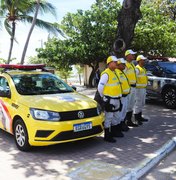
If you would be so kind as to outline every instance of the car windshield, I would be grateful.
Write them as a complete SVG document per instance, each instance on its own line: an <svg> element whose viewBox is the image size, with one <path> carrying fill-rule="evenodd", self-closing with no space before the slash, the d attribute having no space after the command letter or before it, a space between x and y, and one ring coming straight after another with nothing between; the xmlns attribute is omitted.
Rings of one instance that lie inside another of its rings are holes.
<svg viewBox="0 0 176 180"><path fill-rule="evenodd" d="M157 63L159 64L159 65L163 70L165 72L169 74L176 74L176 63L162 62Z"/></svg>
<svg viewBox="0 0 176 180"><path fill-rule="evenodd" d="M34 95L47 94L51 94L64 93L73 92L74 90L63 81L56 76L52 74L20 74L16 75L11 75L12 78L14 82L16 88L19 94L24 95Z"/></svg>

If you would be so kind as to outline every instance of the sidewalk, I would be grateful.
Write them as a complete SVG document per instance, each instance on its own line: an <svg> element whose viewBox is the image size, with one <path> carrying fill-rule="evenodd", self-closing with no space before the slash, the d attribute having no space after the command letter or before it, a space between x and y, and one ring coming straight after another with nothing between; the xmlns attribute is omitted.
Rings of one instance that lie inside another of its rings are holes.
<svg viewBox="0 0 176 180"><path fill-rule="evenodd" d="M17 149L12 136L4 131L0 130L0 172L0 180L12 179L15 180L93 180L134 180L138 179L143 180L172 180L176 173L169 174L172 178L167 179L161 176L153 175L157 179L147 176L143 176L148 170L150 171L152 167L171 151L175 148L176 140L172 138L176 136L176 110L171 110L164 107L161 103L151 102L146 104L144 111L144 115L149 118L149 122L145 123L141 126L134 128L130 128L130 130L124 133L124 138L116 138L117 142L115 143L108 143L103 140L103 134L100 136L83 140L43 147L35 147L29 152L22 152ZM76 90L93 98L96 90L97 89L91 89L80 86ZM176 162L173 158L172 164Z"/></svg>
<svg viewBox="0 0 176 180"><path fill-rule="evenodd" d="M125 132L125 138L117 138L117 142L114 144L104 142L104 151L97 155L97 151L94 157L90 157L90 159L84 160L79 163L73 168L70 171L67 176L72 179L84 180L93 179L99 180L104 179L121 179L126 180L131 179L133 180L138 179L143 180L142 176L147 172L161 160L169 153L174 149L176 149L176 139L174 138L176 135L176 111L167 109L163 106L156 103L146 104L144 114L149 118L149 122L145 123L141 126L136 128L130 128L130 132ZM78 87L77 92L87 95L92 98L94 96L96 89L90 89L83 87ZM99 158L96 157L99 156Z"/></svg>

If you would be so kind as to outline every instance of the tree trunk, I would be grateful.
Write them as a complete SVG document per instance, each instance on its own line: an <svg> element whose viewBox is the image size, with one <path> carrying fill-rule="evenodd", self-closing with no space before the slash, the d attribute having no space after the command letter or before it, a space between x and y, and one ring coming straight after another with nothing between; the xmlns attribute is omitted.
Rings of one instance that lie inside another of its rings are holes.
<svg viewBox="0 0 176 180"><path fill-rule="evenodd" d="M89 78L89 87L94 87L93 81L95 76L95 73L99 66L99 63L98 63L94 66L90 65L88 66L92 67L92 71Z"/></svg>
<svg viewBox="0 0 176 180"><path fill-rule="evenodd" d="M116 40L114 44L114 51L118 53L122 53L125 49L129 49L131 45L132 39L133 41L135 27L138 21L141 17L142 16L141 13L140 9L141 1L143 0L124 0L123 3L121 11L119 13L117 18L118 22L118 27L117 36Z"/></svg>
<svg viewBox="0 0 176 180"><path fill-rule="evenodd" d="M13 47L14 40L16 27L15 21L12 21L12 33L10 41L10 47L9 51L7 64L9 64L11 60L11 56Z"/></svg>
<svg viewBox="0 0 176 180"><path fill-rule="evenodd" d="M40 6L40 0L36 0L37 4L36 5L36 9L34 17L32 23L28 36L24 47L21 59L21 64L24 64L24 61L28 46L31 35L35 25L38 14L38 13Z"/></svg>
<svg viewBox="0 0 176 180"><path fill-rule="evenodd" d="M95 69L93 68L92 67L92 71L89 78L89 87L93 87L93 82L95 73Z"/></svg>
<svg viewBox="0 0 176 180"><path fill-rule="evenodd" d="M79 74L79 80L80 86L82 84L81 79L81 74Z"/></svg>

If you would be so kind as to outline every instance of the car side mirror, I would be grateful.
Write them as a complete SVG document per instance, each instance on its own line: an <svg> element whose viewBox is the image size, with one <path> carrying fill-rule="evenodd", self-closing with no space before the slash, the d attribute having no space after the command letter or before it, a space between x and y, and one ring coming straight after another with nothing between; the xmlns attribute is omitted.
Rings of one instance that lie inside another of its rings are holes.
<svg viewBox="0 0 176 180"><path fill-rule="evenodd" d="M0 90L0 97L4 97L11 98L11 94L9 90L7 91L6 91L2 90L4 91Z"/></svg>
<svg viewBox="0 0 176 180"><path fill-rule="evenodd" d="M78 89L74 86L70 86L76 91Z"/></svg>

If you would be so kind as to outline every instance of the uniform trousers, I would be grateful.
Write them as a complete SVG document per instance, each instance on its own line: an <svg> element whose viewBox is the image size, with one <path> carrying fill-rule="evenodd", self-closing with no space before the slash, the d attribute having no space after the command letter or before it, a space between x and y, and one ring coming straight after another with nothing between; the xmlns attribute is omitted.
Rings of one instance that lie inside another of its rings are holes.
<svg viewBox="0 0 176 180"><path fill-rule="evenodd" d="M126 97L122 97L121 100L123 106L122 107L122 111L121 109L120 115L121 121L125 121L124 120L126 116L128 104L128 94Z"/></svg>
<svg viewBox="0 0 176 180"><path fill-rule="evenodd" d="M134 108L134 114L140 114L138 113L142 112L142 110L145 104L146 94L146 88L136 88L136 98Z"/></svg>
<svg viewBox="0 0 176 180"><path fill-rule="evenodd" d="M109 127L114 126L120 124L121 120L120 115L120 111L110 112L106 112L105 110L105 118L104 127L107 128L111 128ZM110 99L110 104L114 105L116 107L114 108L115 110L119 109L120 105L120 99Z"/></svg>
<svg viewBox="0 0 176 180"><path fill-rule="evenodd" d="M136 93L136 88L135 87L131 87L130 94L128 96L128 103L127 112L129 112L133 111L134 106L135 102L136 97L135 99Z"/></svg>

